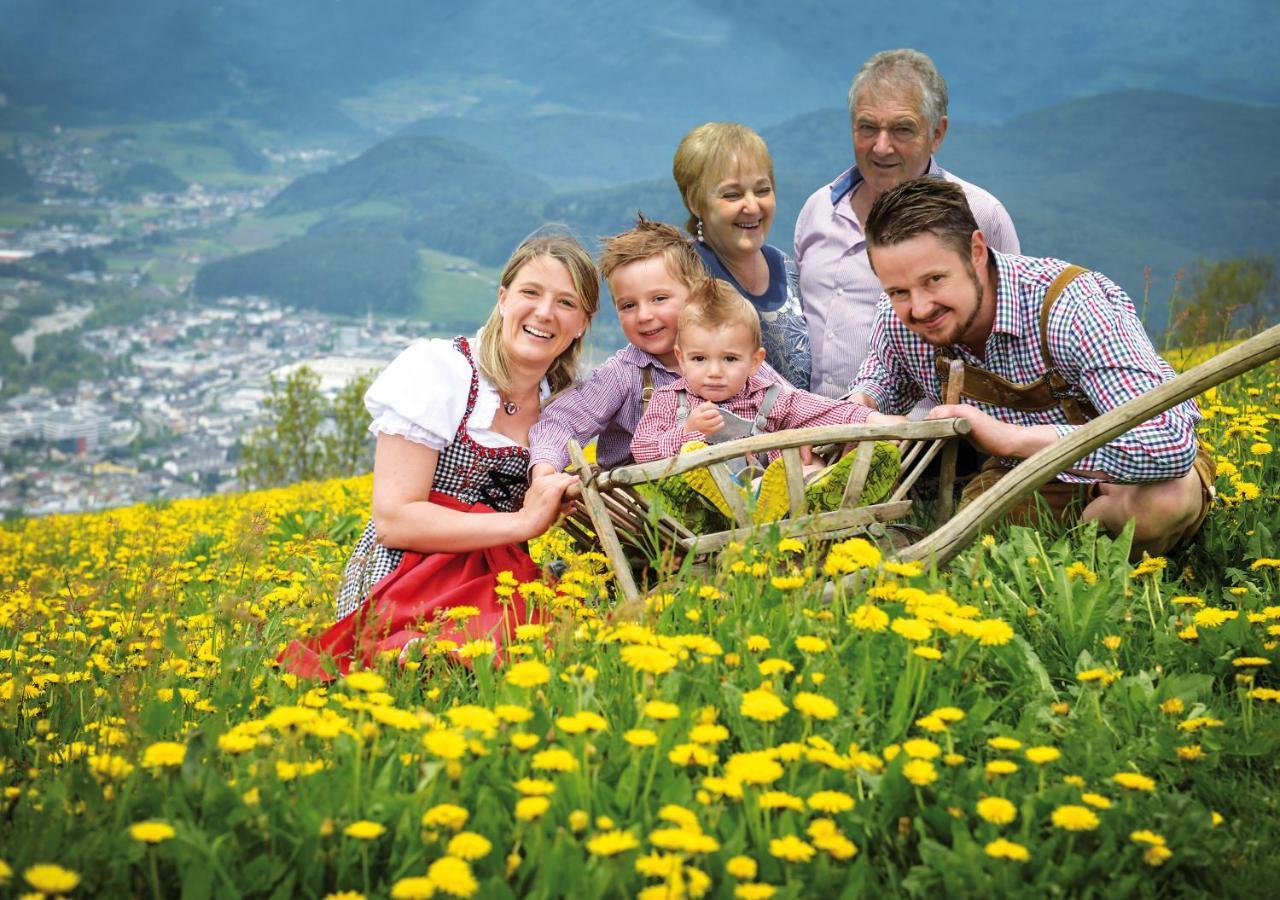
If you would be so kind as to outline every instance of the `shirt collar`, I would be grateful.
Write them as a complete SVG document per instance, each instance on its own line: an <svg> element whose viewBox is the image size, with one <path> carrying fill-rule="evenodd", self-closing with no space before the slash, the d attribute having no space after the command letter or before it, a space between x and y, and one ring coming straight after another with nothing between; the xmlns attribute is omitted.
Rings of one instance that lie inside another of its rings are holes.
<svg viewBox="0 0 1280 900"><path fill-rule="evenodd" d="M643 368L653 365L667 371L672 371L659 358L639 348L629 342L618 354L619 359L638 368Z"/></svg>
<svg viewBox="0 0 1280 900"><path fill-rule="evenodd" d="M996 266L996 315L991 332L1008 334L1019 338L1023 336L1023 324L1019 315L1017 300L1016 272L1007 255L997 251L989 249Z"/></svg>
<svg viewBox="0 0 1280 900"><path fill-rule="evenodd" d="M848 196L859 183L864 180L856 165L843 172L835 181L830 184L830 199L833 207L837 205L844 197ZM945 172L932 156L925 174L937 177L945 177Z"/></svg>

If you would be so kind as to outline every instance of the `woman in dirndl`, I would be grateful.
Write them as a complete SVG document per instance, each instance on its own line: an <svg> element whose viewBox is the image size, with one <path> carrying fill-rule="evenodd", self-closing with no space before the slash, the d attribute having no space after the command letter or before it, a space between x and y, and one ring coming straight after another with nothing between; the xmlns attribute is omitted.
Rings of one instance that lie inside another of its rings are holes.
<svg viewBox="0 0 1280 900"><path fill-rule="evenodd" d="M540 620L541 611L525 605L519 594L503 599L496 592L499 573L510 572L518 582L537 581L541 572L525 550L525 541L545 532L557 519L576 476L561 474L528 483L528 433L547 398L572 384L584 334L599 304L599 276L589 256L571 237L544 233L524 240L501 271L496 307L476 337L418 341L407 348L377 378L364 397L376 439L371 519L346 566L337 599L338 622L316 637L293 642L279 655L282 668L300 676L327 679L347 672L355 661L367 667L383 651L399 651L423 636L458 643L485 638L506 644L518 625ZM479 614L457 624L443 615L454 606L478 607Z"/></svg>

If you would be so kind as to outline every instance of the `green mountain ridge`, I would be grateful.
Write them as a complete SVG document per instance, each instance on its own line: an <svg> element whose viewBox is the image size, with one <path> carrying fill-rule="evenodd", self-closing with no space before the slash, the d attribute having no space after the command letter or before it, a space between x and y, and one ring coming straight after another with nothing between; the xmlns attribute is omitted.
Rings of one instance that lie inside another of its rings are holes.
<svg viewBox="0 0 1280 900"><path fill-rule="evenodd" d="M1145 266L1153 271L1152 316L1159 323L1174 273L1201 258L1220 258L1252 252L1274 253L1280 241L1280 175L1269 164L1268 149L1280 136L1280 110L1149 91L1125 91L1066 103L992 127L954 125L937 157L944 167L998 195L1014 219L1025 253L1064 257L1107 273L1140 299ZM514 160L548 160L567 136L534 128L525 142L502 141L482 150L449 138L402 135L382 142L350 162L294 182L269 205L267 213L320 212L326 217L311 233L331 237L359 235L420 244L496 266L522 237L545 222L563 222L586 241L627 228L637 212L681 224L686 215L669 176L556 195L543 179L524 170ZM779 202L770 242L789 251L795 218L808 195L837 176L851 161L847 110L831 109L809 113L763 131L774 158ZM1250 136L1249 140L1221 141L1223 133ZM518 120L505 133L520 133Z"/></svg>

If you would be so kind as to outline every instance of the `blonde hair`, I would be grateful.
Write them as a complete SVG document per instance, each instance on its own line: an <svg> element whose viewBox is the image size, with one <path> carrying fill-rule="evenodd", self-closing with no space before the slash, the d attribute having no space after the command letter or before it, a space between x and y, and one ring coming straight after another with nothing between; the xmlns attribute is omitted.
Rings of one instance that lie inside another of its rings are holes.
<svg viewBox="0 0 1280 900"><path fill-rule="evenodd" d="M639 214L633 228L605 239L599 262L600 273L607 282L617 269L628 264L661 255L665 260L669 273L687 288L707 276L704 264L685 236L676 228L668 224L650 220Z"/></svg>
<svg viewBox="0 0 1280 900"><path fill-rule="evenodd" d="M677 344L686 328L691 326L712 330L719 330L741 325L747 328L752 342L752 352L762 347L762 339L759 315L755 307L728 282L724 280L705 277L690 289L688 298L678 317Z"/></svg>
<svg viewBox="0 0 1280 900"><path fill-rule="evenodd" d="M509 288L521 268L530 261L542 257L554 259L564 265L569 274L589 327L590 322L599 307L599 275L589 255L573 237L559 233L534 233L517 247L502 269L499 282L503 288ZM511 380L502 343L502 312L497 304L483 326L475 359L482 373L504 394L511 391ZM571 386L577 377L577 365L584 339L579 335L553 362L545 375L553 395Z"/></svg>
<svg viewBox="0 0 1280 900"><path fill-rule="evenodd" d="M774 181L772 161L765 141L752 129L739 123L727 122L709 122L694 128L683 137L675 153L672 172L686 209L691 214L685 226L690 234L696 234L700 216L695 208L716 183L720 181L735 163L751 161L761 164L767 171L770 182Z"/></svg>

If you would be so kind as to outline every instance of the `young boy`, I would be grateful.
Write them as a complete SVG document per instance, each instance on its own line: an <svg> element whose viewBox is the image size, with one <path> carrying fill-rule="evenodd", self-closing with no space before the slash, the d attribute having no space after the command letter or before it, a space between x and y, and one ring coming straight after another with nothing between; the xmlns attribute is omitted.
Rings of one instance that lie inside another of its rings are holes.
<svg viewBox="0 0 1280 900"><path fill-rule="evenodd" d="M678 335L674 350L683 376L656 390L635 431L631 447L638 462L675 456L688 444L718 443L754 434L821 425L900 422L903 417L884 415L851 400L831 400L785 384L771 383L758 375L765 358L758 315L753 306L726 281L707 279L694 286L678 318ZM805 490L814 511L837 508L853 461L852 455L823 471L820 466L805 467L810 474L822 471ZM896 478L899 458L895 445L878 441L862 501L877 503ZM773 521L785 514L785 475L780 465L771 465L761 480L754 519L758 523ZM705 470L696 470L684 476L687 483L711 501L721 513L729 514L727 505Z"/></svg>
<svg viewBox="0 0 1280 900"><path fill-rule="evenodd" d="M558 396L543 410L540 420L530 431L531 473L533 477L565 469L569 463L566 445L570 438L583 443L598 435L597 462L605 469L631 462L631 440L650 394L678 378L675 346L678 317L693 284L706 280L705 267L685 237L672 226L638 217L635 227L608 239L600 260L601 273L608 283L628 345L595 370L584 383ZM764 366L758 377L770 383L782 380L770 367Z"/></svg>

